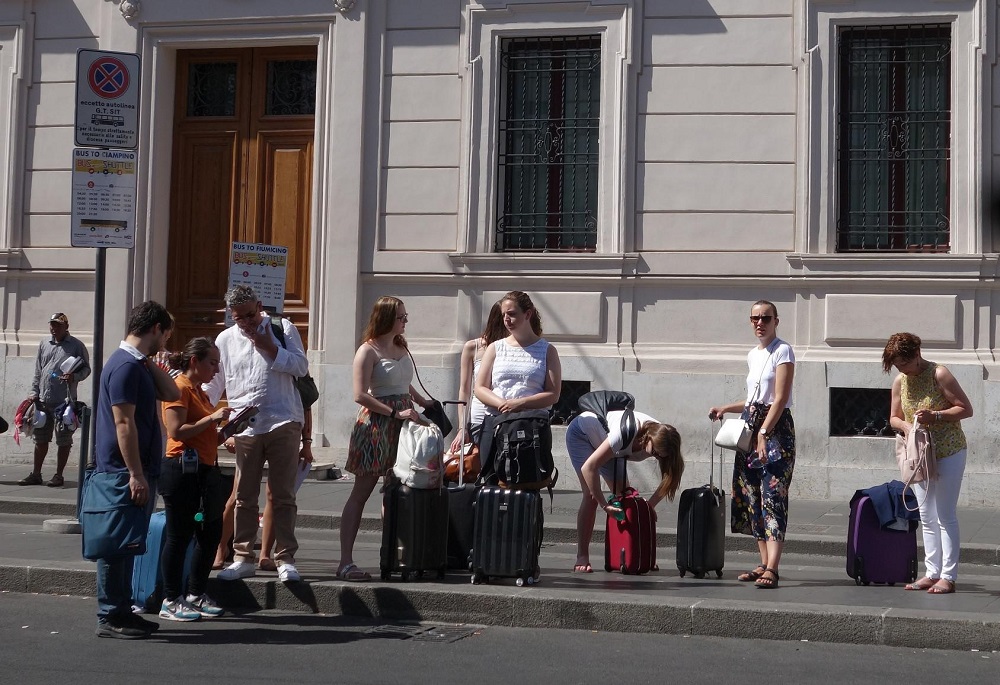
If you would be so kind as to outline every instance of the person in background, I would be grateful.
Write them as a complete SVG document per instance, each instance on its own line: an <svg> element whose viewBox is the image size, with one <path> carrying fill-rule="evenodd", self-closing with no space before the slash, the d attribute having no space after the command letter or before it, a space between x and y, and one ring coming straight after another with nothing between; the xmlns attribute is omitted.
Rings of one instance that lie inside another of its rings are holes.
<svg viewBox="0 0 1000 685"><path fill-rule="evenodd" d="M404 421L415 419L418 415L414 403L426 408L432 402L418 393L412 385L414 369L404 335L408 314L402 301L392 296L382 296L375 302L352 365L354 401L361 406L350 438L348 459L345 468L357 477L342 513L340 533L341 556L336 574L338 578L352 582L368 582L372 577L354 563L353 552L364 506L380 478L391 471L395 463L400 430Z"/></svg>
<svg viewBox="0 0 1000 685"><path fill-rule="evenodd" d="M761 560L757 567L738 576L740 582L753 582L760 589L776 588L779 581L778 569L783 549L788 517L788 496L795 460L795 434L791 410L795 357L791 346L776 336L776 329L779 322L776 306L770 301L760 300L751 305L750 324L759 344L748 353L747 397L745 401L711 408L708 416L713 420L722 420L725 413L743 411L743 417L752 428L751 451L736 451L732 493L731 524L733 533L751 535L756 539Z"/></svg>
<svg viewBox="0 0 1000 685"><path fill-rule="evenodd" d="M478 443L483 420L486 414L486 406L472 394L472 386L481 365L482 358L486 350L493 342L506 336L507 332L504 326L501 311L500 302L495 302L491 308L484 329L479 337L467 341L463 346L460 363L460 378L459 401L467 404L459 404L458 411L459 425L468 427L466 442ZM453 441L450 451L454 454L461 454L461 431Z"/></svg>
<svg viewBox="0 0 1000 685"><path fill-rule="evenodd" d="M929 430L934 444L938 478L927 482L914 483L912 487L918 502L923 536L925 577L905 586L906 590L926 591L931 594L949 594L955 592L960 551L959 524L957 506L967 458L967 441L959 421L974 416L971 403L955 377L946 367L924 359L921 354L921 339L914 334L904 332L891 335L883 351L883 369L887 374L893 366L899 373L893 382L891 395L890 426L908 437L915 420Z"/></svg>
<svg viewBox="0 0 1000 685"><path fill-rule="evenodd" d="M95 459L97 472L130 472L129 488L133 504L144 508L147 521L154 508L163 453L163 445L156 401L174 402L180 399L180 391L168 373L150 359L165 346L172 330L173 320L166 308L152 300L134 307L128 318L126 337L118 349L111 354L100 377L100 393L95 419ZM134 558L129 555L97 560L96 589L98 608L97 637L141 640L159 628L158 624L133 613L132 578Z"/></svg>
<svg viewBox="0 0 1000 685"><path fill-rule="evenodd" d="M653 510L665 498L673 500L684 470L684 463L681 451L681 437L675 428L640 412L633 412L638 429L632 441L624 445L621 426L623 410L611 410L607 415L608 430L605 430L597 415L589 411L582 412L570 422L566 432L567 451L581 484L582 498L577 517L577 557L573 571L579 573L592 573L589 550L598 507L610 514L620 513L621 509L610 504L602 491L601 478L613 494L616 478L624 480L618 484L621 490L628 485L624 468L617 460L640 461L650 458L656 459L662 480L648 502ZM615 468L622 472L616 477Z"/></svg>
<svg viewBox="0 0 1000 685"><path fill-rule="evenodd" d="M254 404L260 411L234 439L236 457L234 562L217 575L220 580L231 581L256 575L255 545L259 523L259 496L264 464L268 464L268 481L274 513L273 520L277 547L275 555L279 579L284 582L301 580L293 561L298 545L295 534L296 504L294 485L299 461L300 445L311 445L311 436L303 434L304 411L295 380L308 373L308 363L298 330L287 318L279 319L286 345L280 344L273 331L271 322L254 290L247 285L238 285L226 292L225 301L234 325L220 333L216 340L220 352L221 370L205 388L214 407L224 394L235 411Z"/></svg>
<svg viewBox="0 0 1000 685"><path fill-rule="evenodd" d="M169 367L182 372L174 379L181 395L178 401L163 403L162 412L168 438L159 486L166 514L164 546L161 557L164 598L158 617L169 620L189 621L220 616L224 611L205 593L213 559L221 536L221 519L226 493L217 461L217 452L220 439L218 427L231 413L231 407L216 409L200 386L211 381L218 371L220 362L219 350L209 337L198 337L189 341L183 351L169 355ZM183 584L183 571L187 549L193 537L195 547L185 595Z"/></svg>
<svg viewBox="0 0 1000 685"><path fill-rule="evenodd" d="M54 432L57 449L56 472L46 484L50 487L62 487L64 483L64 472L73 443L73 431L56 415L58 406L68 398L75 403L77 396L76 391L78 384L90 375L89 353L85 345L69 333L69 321L67 315L60 312L52 315L49 320L50 338L40 341L35 362L35 369L29 399L40 401L47 415L44 425L33 430L32 436L35 443L33 471L18 483L23 486L44 484L41 471ZM71 370L65 371L60 367L71 357L78 360Z"/></svg>

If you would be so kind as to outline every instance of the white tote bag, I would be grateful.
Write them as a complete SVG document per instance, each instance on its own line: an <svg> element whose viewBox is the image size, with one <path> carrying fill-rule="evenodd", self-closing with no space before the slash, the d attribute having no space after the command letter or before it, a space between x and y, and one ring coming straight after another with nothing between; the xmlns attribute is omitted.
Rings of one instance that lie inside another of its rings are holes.
<svg viewBox="0 0 1000 685"><path fill-rule="evenodd" d="M743 452L749 451L751 439L751 431L746 421L741 418L734 418L732 419L726 419L722 424L714 440L715 445L725 449L736 450Z"/></svg>
<svg viewBox="0 0 1000 685"><path fill-rule="evenodd" d="M412 421L405 421L400 432L396 461L393 469L394 475L406 486L419 489L431 489L440 487L442 480L442 459L444 452L444 438L439 428L433 424L425 424Z"/></svg>

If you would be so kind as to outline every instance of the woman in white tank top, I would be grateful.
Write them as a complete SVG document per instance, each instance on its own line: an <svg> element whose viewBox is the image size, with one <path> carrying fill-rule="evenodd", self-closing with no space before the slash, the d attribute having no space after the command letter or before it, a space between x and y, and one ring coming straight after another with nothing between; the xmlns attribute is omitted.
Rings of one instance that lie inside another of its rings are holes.
<svg viewBox="0 0 1000 685"><path fill-rule="evenodd" d="M508 336L491 344L484 354L475 384L475 395L485 406L488 415L517 412L532 409L547 409L558 401L561 388L561 365L556 349L541 337L542 329L540 317L529 296L522 291L511 291L500 300L501 313Z"/></svg>

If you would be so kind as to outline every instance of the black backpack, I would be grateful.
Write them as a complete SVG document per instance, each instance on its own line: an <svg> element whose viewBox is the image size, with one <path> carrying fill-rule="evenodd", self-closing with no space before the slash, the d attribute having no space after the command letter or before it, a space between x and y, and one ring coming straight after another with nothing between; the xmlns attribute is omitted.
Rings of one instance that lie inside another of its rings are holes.
<svg viewBox="0 0 1000 685"><path fill-rule="evenodd" d="M547 489L551 492L558 478L558 472L554 465L552 450L552 434L547 410L530 410L526 411L487 417L481 442L481 454L486 454L479 482L480 485L498 485L505 488L527 490Z"/></svg>
<svg viewBox="0 0 1000 685"><path fill-rule="evenodd" d="M590 392L581 396L578 401L580 411L588 411L596 415L606 432L610 432L607 416L610 411L623 411L621 422L621 432L623 444L628 444L634 439L639 427L634 415L635 398L630 394L623 391L611 391L604 390Z"/></svg>

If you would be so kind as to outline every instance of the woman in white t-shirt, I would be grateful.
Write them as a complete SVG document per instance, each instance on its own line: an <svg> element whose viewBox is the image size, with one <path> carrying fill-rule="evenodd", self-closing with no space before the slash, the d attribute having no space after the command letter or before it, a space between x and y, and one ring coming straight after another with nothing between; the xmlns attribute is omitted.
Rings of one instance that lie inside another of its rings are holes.
<svg viewBox="0 0 1000 685"><path fill-rule="evenodd" d="M788 496L795 459L795 432L790 410L795 359L791 346L776 336L778 318L776 306L771 302L759 299L751 308L750 322L759 344L748 353L747 397L745 401L710 408L709 416L713 420L721 420L726 413L742 412L752 430L751 451L736 451L732 492L731 527L734 533L752 535L757 541L761 559L759 566L738 576L741 582L754 582L758 588L768 589L777 587L779 579L778 570L787 526Z"/></svg>
<svg viewBox="0 0 1000 685"><path fill-rule="evenodd" d="M628 485L623 466L617 460L637 461L656 458L662 478L659 485L648 501L652 509L664 498L672 500L678 488L684 468L681 452L681 438L676 429L640 412L633 412L637 428L631 442L622 436L622 423L623 411L613 410L607 413L607 431L596 414L586 411L574 418L567 428L566 443L571 462L579 478L583 495L577 516L578 538L577 557L573 572L592 573L589 551L598 506L611 515L622 510L610 504L602 491L601 478L614 493L617 466L619 491Z"/></svg>

